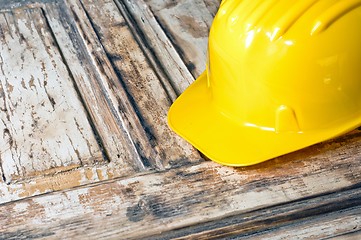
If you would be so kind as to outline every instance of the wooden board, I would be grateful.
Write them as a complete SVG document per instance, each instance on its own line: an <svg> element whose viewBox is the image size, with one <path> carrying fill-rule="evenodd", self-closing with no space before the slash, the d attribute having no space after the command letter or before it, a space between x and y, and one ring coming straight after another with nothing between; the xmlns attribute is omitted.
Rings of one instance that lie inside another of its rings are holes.
<svg viewBox="0 0 361 240"><path fill-rule="evenodd" d="M21 63L36 65L24 73L18 70L17 75L26 76L30 84L29 73L38 71L39 78L51 73L55 76L54 89L45 88L38 80L36 87L42 90L42 98L28 97L30 102L37 103L38 109L52 109L52 102L47 96L47 92L59 97L66 96L67 108L61 108L63 112L68 109L85 124L81 129L94 143L94 153L98 157L64 167L60 164L48 167L48 160L39 158L33 161L42 161L45 169L32 173L25 168L10 181L0 180L0 239L77 239L140 239L144 238L155 239L186 238L201 239L224 238L272 239L345 237L351 239L360 236L361 187L360 158L361 132L357 130L333 140L310 147L251 167L237 168L225 167L203 159L192 147L169 130L166 121L167 111L171 103L204 69L208 30L220 0L172 1L68 0L10 1L0 0L1 16L11 15L28 23L24 28L14 28L15 34L22 30L36 31L42 34L32 34L6 40L0 48L0 53L16 54L16 48L6 49L8 42L30 55L34 54L38 57L30 62L19 57L9 58L6 75L14 75L13 69L21 69ZM0 79L7 104L13 99L5 78ZM30 94L35 88L21 89L23 95ZM0 116L7 124L15 126L4 114ZM48 63L46 71L41 72L41 61ZM61 118L56 117L49 124L54 127ZM21 45L30 41L34 48L25 48ZM74 135L79 130L77 124L69 132ZM9 29L20 24L15 21L7 25ZM0 139L10 146L9 137ZM22 150L28 146L26 142L18 148ZM9 175L0 168L4 179ZM0 153L7 149L0 144ZM45 99L44 106L39 103ZM43 115L51 119L52 115Z"/></svg>
<svg viewBox="0 0 361 240"><path fill-rule="evenodd" d="M336 224L345 221L339 233L350 231L356 226L359 230L359 218L353 218L360 213L361 199L360 191L361 169L359 158L345 154L353 152L356 156L361 142L361 133L358 131L334 141L321 144L249 168L236 168L226 167L210 162L145 175L110 181L86 187L44 195L7 204L0 206L0 213L13 212L11 217L0 216L0 232L6 232L10 237L25 233L34 236L50 234L55 237L71 238L81 234L86 234L87 238L127 238L136 239L153 236L166 235L170 231L212 222L216 223L233 216L244 222L237 228L222 229L231 234L254 234L259 230L264 230L268 227L279 227L290 224L289 230L301 221L300 229L305 229L305 234L311 234L320 231L314 223L314 232L307 227L307 218L316 221L312 216L317 216L323 221L327 220L332 227L332 220ZM197 237L204 235L207 239L207 231L205 227ZM338 231L330 229L327 236L331 236ZM273 225L263 220L268 218L275 221ZM44 224L34 226L35 221ZM243 228L254 225L254 229ZM333 218L339 214L339 220ZM188 235L197 231L192 232L192 227ZM346 209L347 213L341 213Z"/></svg>
<svg viewBox="0 0 361 240"><path fill-rule="evenodd" d="M50 132L50 140L66 134L74 135L78 132L84 132L83 135L94 134L92 140L98 148L98 158L91 164L84 159L84 165L75 164L59 167L53 167L39 171L22 179L18 178L11 182L0 183L0 203L53 191L120 176L126 176L145 169L138 154L132 146L132 141L129 137L127 132L122 126L120 121L114 117L112 108L99 82L100 75L95 69L80 36L63 5L49 3L45 5L39 4L31 5L28 10L24 8L11 10L14 12L34 12L41 16L43 27L36 28L29 24L30 32L45 31L47 38L39 38L37 42L36 35L25 35L31 39L33 46L26 50L41 56L38 61L43 61L58 64L54 71L60 68L57 78L51 78L51 87L46 91L59 95L59 103L64 106L70 105L72 111L60 107L57 116L49 111L47 123L42 124L42 128L38 126L38 136L34 137L35 141L47 142L37 138L39 135ZM34 72L40 76L51 73L51 71L41 71L42 64L37 68L36 61L32 62L26 59L24 64L28 70L28 74ZM33 165L40 161L45 165L54 165L52 159L39 156L34 159L29 158L27 164ZM44 104L42 99L33 94L26 100L35 104L40 109ZM20 50L18 55L8 67L16 69L17 65L16 59L22 60ZM18 147L25 152L31 145L27 138L25 143ZM79 123L86 122L88 126L74 124L74 119L80 119ZM73 124L64 127L66 131L60 127L66 124L66 120ZM23 71L17 70L10 73L20 75ZM52 146L58 150L67 149L56 145ZM17 106L21 106L29 103L20 101ZM43 98L48 99L44 89ZM20 43L16 39L11 43ZM79 141L76 135L75 145ZM33 82L29 74L29 81ZM39 153L43 149L38 147ZM89 140L84 146L89 145ZM34 15L32 19L38 19ZM39 85L37 80L34 84ZM29 122L30 127L33 122ZM47 54L49 50L51 55ZM44 110L39 112L43 114Z"/></svg>
<svg viewBox="0 0 361 240"><path fill-rule="evenodd" d="M202 160L196 150L170 131L166 123L166 115L172 99L171 94L162 84L160 79L147 59L146 55L142 50L134 34L129 30L128 23L122 17L115 4L104 2L121 22L118 28L111 29L114 36L124 39L117 48L119 52L119 58L112 56L101 44L97 34L100 34L83 6L80 2L74 1L66 4L49 2L29 6L29 8L38 10L48 35L56 49L65 73L71 84L62 89L69 94L73 92L78 99L80 109L85 109L85 115L81 116L76 108L73 113L84 121L90 121L84 134L93 134L93 141L98 148L98 157L94 163L86 162L82 165L73 165L60 168L43 169L25 179L18 178L16 182L0 184L0 203L6 202L26 197L112 178L131 175L137 172L156 168L161 169ZM119 61L120 57L133 64L126 66ZM52 159L38 158L49 166ZM129 87L125 86L122 82L124 78L133 80L127 83ZM110 44L118 44L117 40L109 37ZM21 8L11 11L34 11ZM33 98L34 102L41 106L38 98ZM70 126L68 132L76 133ZM35 164L30 159L27 164ZM1 170L2 176L6 174ZM108 50L113 49L110 45ZM118 64L119 68L114 68ZM56 135L56 131L51 132ZM138 78L137 82L133 81Z"/></svg>
<svg viewBox="0 0 361 240"><path fill-rule="evenodd" d="M113 98L114 104L118 108L119 114L129 122L128 130L133 139L137 141L136 143L145 165L152 165L159 169L171 167L171 164L180 160L187 161L199 160L199 156L193 149L170 130L167 124L167 112L171 104L171 100L166 90L163 86L157 74L149 63L144 53L131 32L127 23L119 11L116 4L111 0L106 0L101 2L88 0L82 3L75 1L67 1L70 7L74 13L80 15L86 13L97 35L90 36L88 39L93 39L97 36L101 42L108 57L115 71L118 75L118 81L114 81L117 74L112 74L113 78L107 80L111 81L112 87L107 89L108 94ZM128 113L126 104L130 105L132 111ZM123 101L126 97L130 103ZM86 24L86 22L80 24Z"/></svg>
<svg viewBox="0 0 361 240"><path fill-rule="evenodd" d="M360 186L354 186L355 188L344 189L332 193L310 198L301 199L296 202L292 202L275 206L221 219L221 220L196 224L188 228L173 230L167 233L152 237L155 239L160 238L171 239L217 239L221 238L242 239L297 239L301 237L303 239L323 239L336 236L341 239L346 236L352 237L359 236L361 232L360 221L361 221L360 194Z"/></svg>
<svg viewBox="0 0 361 240"><path fill-rule="evenodd" d="M1 108L0 117L0 130L2 134L0 141L1 150L0 156L3 181L9 183L15 180L26 178L44 172L52 173L64 169L70 169L102 161L102 153L97 143L85 110L82 105L78 95L73 86L73 81L69 73L50 30L40 9L27 9L0 13L0 30L1 34L0 59L1 74L0 79L0 104Z"/></svg>

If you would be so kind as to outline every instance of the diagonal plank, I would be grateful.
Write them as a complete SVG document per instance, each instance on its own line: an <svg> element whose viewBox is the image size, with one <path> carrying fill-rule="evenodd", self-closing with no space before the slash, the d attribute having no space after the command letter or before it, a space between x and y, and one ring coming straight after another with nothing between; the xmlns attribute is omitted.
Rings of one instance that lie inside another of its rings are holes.
<svg viewBox="0 0 361 240"><path fill-rule="evenodd" d="M195 239L199 240L204 239L218 239L222 238L233 239L294 239L298 237L317 239L323 239L332 236L339 236L356 232L361 230L361 184L357 184L342 190L309 198L302 198L298 200L261 209L217 220L194 225L187 228L176 229L153 236L149 239Z"/></svg>
<svg viewBox="0 0 361 240"><path fill-rule="evenodd" d="M259 240L266 239L270 240L283 239L296 239L302 237L302 239L331 239L336 238L344 240L349 239L358 240L361 236L361 206L359 205L353 208L336 211L332 213L319 216L311 217L303 221L273 229L272 228L265 232L257 233L244 237L236 236L241 240L246 239ZM338 203L341 205L344 203L340 202ZM346 237L350 235L350 239Z"/></svg>
<svg viewBox="0 0 361 240"><path fill-rule="evenodd" d="M360 152L361 132L355 131L338 139L313 146L308 148L252 167L242 168L225 167L211 162L205 162L189 167L183 167L162 172L105 182L100 184L40 196L6 204L0 206L0 233L7 236L15 236L19 233L24 233L35 236L50 234L54 237L71 238L85 233L89 239L112 237L117 238L138 238L155 235L168 231L241 214L248 213L276 205L331 193L359 184L361 180ZM343 194L334 194L332 202L341 201ZM12 212L10 217L5 213ZM295 209L300 205L294 204Z"/></svg>
<svg viewBox="0 0 361 240"><path fill-rule="evenodd" d="M94 55L94 61L103 62L104 70L108 77L104 79L104 87L118 114L124 121L129 134L142 158L144 165L161 169L200 160L199 154L188 144L170 130L167 124L167 112L171 104L171 100L152 66L136 40L126 21L113 1L86 1L69 0L67 3L78 23L78 29L88 29L83 32L84 38L88 40L88 51ZM96 48L103 49L106 53L106 57L97 55Z"/></svg>
<svg viewBox="0 0 361 240"><path fill-rule="evenodd" d="M76 24L72 19L65 5L51 2L44 4L35 4L34 9L13 10L19 12L28 11L37 13L42 19L42 25L51 41L51 47L56 49L53 58L58 57L58 67L62 69L60 81L66 77L71 78L74 82L67 83L72 89L58 87L48 92L55 92L59 89L64 91L68 96L72 93L78 93L90 116L81 115L83 106L76 108L73 115L85 122L91 120L94 125L87 128L79 126L85 134L91 134L94 130L98 135L96 140L93 136L93 141L101 145L103 152L99 152L98 157L101 161L105 157L104 162L95 166L88 166L85 158L83 168L78 164L53 168L49 170L44 168L38 175L24 181L17 181L7 185L0 180L0 203L3 203L27 197L69 188L90 183L134 174L134 171L144 171L145 168L131 138L121 119L114 114L115 110L109 100L102 84L102 79L110 77L98 69L105 67L95 61L88 52L89 48L97 46L88 46ZM52 164L51 159L45 158L29 162L39 167L36 161L42 161L46 164ZM49 127L53 134L63 129L52 127L58 123L54 121ZM97 51L99 58L106 55L98 45ZM74 135L77 128L71 128L67 130ZM1 163L0 165L0 174L5 176ZM34 49L38 55L45 54L41 51ZM72 103L73 99L68 99L64 96L63 98ZM22 48L12 50L21 52ZM60 117L58 121L65 122ZM21 145L20 149L27 150ZM52 86L57 84L52 82ZM29 65L29 59L26 60Z"/></svg>
<svg viewBox="0 0 361 240"><path fill-rule="evenodd" d="M33 176L25 181L17 181L10 184L0 183L0 203L3 203L28 197L60 190L103 180L132 175L136 171L145 171L149 163L161 158L166 167L178 166L201 160L200 157L194 149L169 131L165 123L166 113L170 102L158 107L161 126L156 122L151 121L149 126L142 119L142 115L130 100L132 96L125 92L120 82L119 75L113 70L113 66L97 37L82 5L65 5L47 0L45 4L35 4L30 7L36 9L42 17L44 27L47 31L60 58L73 82L74 91L81 96L81 101L89 115L82 119L91 121L93 130L97 134L96 142L100 144L101 151L98 157L105 161L95 167L74 165L41 170L41 175ZM160 88L160 81L157 77L159 73L152 72L157 65L148 65L149 55L145 56L144 49L137 45L137 33L128 30L125 32L128 39L123 46L127 50L127 45L135 47L137 56L133 63L140 68L147 65L149 74L144 78L152 76L151 83ZM154 141L143 129L150 126L165 129L167 134L157 131L156 142L160 145L161 151L150 142ZM169 89L161 90L160 99L165 98L168 93ZM169 151L172 156L168 158L160 153ZM121 15L114 3L112 6L116 14ZM122 104L122 111L118 111L118 99ZM0 166L0 174L4 175L2 168ZM187 73L185 67L182 72ZM125 21L129 25L129 20ZM166 77L163 81L167 81Z"/></svg>
<svg viewBox="0 0 361 240"><path fill-rule="evenodd" d="M79 92L90 114L91 119L94 124L95 129L99 135L99 140L105 149L107 158L114 167L121 169L123 175L127 175L135 170L140 171L145 169L141 159L134 146L134 142L129 138L129 134L122 121L114 113L116 110L110 102L102 84L102 79L108 77L105 73L99 70L99 68L106 67L106 63L98 65L94 64L94 59L89 55L87 42L83 39L81 29L77 29L76 21L71 21L72 17L67 8L62 4L46 4L43 8L50 26L59 46L62 51L65 61L68 62L69 69L79 90ZM98 51L100 56L104 55L100 48Z"/></svg>

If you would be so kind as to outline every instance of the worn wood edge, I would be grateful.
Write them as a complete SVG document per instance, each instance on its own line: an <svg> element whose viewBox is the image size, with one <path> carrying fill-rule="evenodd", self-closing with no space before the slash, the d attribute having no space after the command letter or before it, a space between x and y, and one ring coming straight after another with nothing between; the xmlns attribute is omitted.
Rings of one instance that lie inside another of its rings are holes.
<svg viewBox="0 0 361 240"><path fill-rule="evenodd" d="M134 171L128 170L125 174L123 167L114 163L104 164L105 165L98 164L87 166L71 166L57 169L57 171L47 171L41 176L36 176L29 178L18 180L10 184L0 183L0 205L10 202L37 196L44 194L55 192L66 189L71 189L111 179L120 179L125 178L131 175L134 176L145 174L148 172L141 172L137 175Z"/></svg>
<svg viewBox="0 0 361 240"><path fill-rule="evenodd" d="M357 230L359 231L350 232L343 234L333 237L327 238L325 239L340 240L357 240L361 239L361 230Z"/></svg>
<svg viewBox="0 0 361 240"><path fill-rule="evenodd" d="M268 239L272 240L281 239L296 239L300 237L304 239L327 239L335 237L354 233L356 231L360 231L361 217L361 209L359 205L355 208L351 208L319 216L314 217L310 217L309 219L292 224L273 229L245 237L241 237L238 239Z"/></svg>
<svg viewBox="0 0 361 240"><path fill-rule="evenodd" d="M87 238L92 239L109 236L133 239L143 238L156 235L176 229L181 229L197 224L215 221L237 215L244 214L277 205L331 193L359 184L361 179L359 161L359 155L345 157L343 153L358 148L360 139L359 132L344 137L299 151L267 162L256 166L245 168L233 168L221 166L212 162L205 162L189 167L184 167L122 179L109 180L104 182L34 197L4 204L0 206L0 213L12 212L12 216L4 215L0 216L0 233L14 234L18 231L24 231L33 234L40 235L51 231L54 236L71 238L86 233ZM55 213L51 210L54 205L58 206ZM70 228L66 233L60 230L65 228ZM84 229L92 229L91 233Z"/></svg>
<svg viewBox="0 0 361 240"><path fill-rule="evenodd" d="M75 166L65 167L56 171L48 170L50 171L45 171L43 176L36 176L15 181L11 184L0 183L0 206L7 203L12 202L19 201L46 194L80 188L125 179L129 177L135 177L146 176L150 174L161 173L160 171L152 170L141 172L135 172L130 169L126 169L114 162L111 162L107 164L99 164L83 166ZM200 158L198 162L189 163L188 161L173 163L172 168L174 170L183 168L186 166L188 167L195 166L204 161ZM127 172L123 173L125 169Z"/></svg>
<svg viewBox="0 0 361 240"><path fill-rule="evenodd" d="M345 234L361 230L361 183L354 185L337 191L299 199L282 204L277 205L218 220L188 227L183 229L173 230L167 233L150 237L148 239L206 239L235 238L237 239L250 238L272 239L270 237L282 238L281 235L285 235L285 239L289 239L290 235L286 235L284 229L288 229L292 232L300 233L302 231L306 234L313 234L314 237L320 238L323 233L311 230L307 231L310 222L317 224L318 222L326 227L328 222L336 220L332 216L341 217L343 213L346 217L360 214L356 222L352 223L340 221L335 229L321 238ZM265 237L267 234L271 235Z"/></svg>
<svg viewBox="0 0 361 240"><path fill-rule="evenodd" d="M222 0L203 0L206 6L210 13L211 13L212 17L216 17L215 16L219 8L219 6Z"/></svg>
<svg viewBox="0 0 361 240"><path fill-rule="evenodd" d="M157 168L171 168L169 162L181 159L188 159L190 162L199 160L199 155L192 146L173 132L172 132L167 123L167 112L171 102L157 73L150 63L146 55L142 49L126 19L119 10L114 1L96 2L98 1L81 0L82 6L94 28L94 29L122 85L122 89L111 89L113 94L119 99L116 106L120 113L123 113L122 100L123 98L117 93L123 91L127 93L139 120L146 135L132 135L133 139L136 143L140 143L138 147L139 151L144 154L143 161ZM129 124L130 132L135 132L134 125ZM123 117L130 122L131 115ZM144 149L143 146L149 146Z"/></svg>
<svg viewBox="0 0 361 240"><path fill-rule="evenodd" d="M84 55L81 61L83 66L71 64L68 64L70 72L72 73L75 84L80 90L78 91L82 98L91 118L95 125L93 128L101 138L98 139L104 147L105 155L111 161L119 163L127 170L132 168L136 171L142 171L146 169L140 159L141 157L134 147L134 143L130 137L127 129L124 124L124 120L117 115L112 103L102 81L103 77L108 78L102 69L103 65L107 65L107 62L94 60L94 53L99 58L105 57L100 44L94 44L96 38L93 39L84 32L83 26L80 26L80 20L70 8L63 3L55 3L53 4L45 4L43 8L47 15L50 26L54 28L54 22L58 21L61 22L61 19L52 19L50 13L55 13L59 16L61 16L60 12L65 15L70 19L74 18L76 20L70 20L66 23L76 31L79 46L69 50L64 53L65 61L71 62L72 58L80 58L75 54L80 53ZM65 46L71 47L76 41L68 36L68 39L62 39L62 41L58 41L59 46L64 52L67 48ZM63 31L66 35L66 30L59 26L57 29ZM94 89L99 89L98 94ZM94 106L98 106L96 110ZM84 14L85 20L87 18ZM93 41L91 44L89 41Z"/></svg>
<svg viewBox="0 0 361 240"><path fill-rule="evenodd" d="M150 143L148 134L143 127L141 118L138 114L127 92L125 91L121 80L115 71L112 64L107 55L96 32L95 32L93 24L86 11L81 1L77 0L66 0L65 2L67 6L71 11L72 15L78 21L75 21L77 27L80 32L92 59L94 66L98 69L97 71L102 73L100 78L104 91L115 110L114 113L120 124L127 132L127 134L132 144L131 146L138 154L138 161L143 165L144 169L148 169L153 168L162 169L161 159L157 154L154 148Z"/></svg>
<svg viewBox="0 0 361 240"><path fill-rule="evenodd" d="M63 188L72 188L81 185L87 184L106 179L125 177L134 174L134 169L139 169L136 167L132 167L121 161L117 160L116 156L110 156L112 161L101 166L99 164L93 165L86 165L84 169L79 166L72 166L65 168L49 170L44 173L44 177L32 176L22 179L18 179L10 185L4 183L0 183L0 203L4 203L59 190ZM88 111L91 106L91 102L98 97L92 95L91 91L85 91L89 86L82 86L83 82L94 82L94 79L87 78L95 78L87 70L91 71L90 68L80 67L75 64L68 64L68 62L74 63L73 58L78 58L77 53L73 44L80 44L73 42L77 39L71 39L70 36L63 38L68 35L65 30L74 25L71 21L64 26L61 25L63 20L59 19L53 19L49 16L58 16L61 12L70 18L67 7L61 3L50 3L44 4L38 3L34 5L21 6L27 8L32 7L42 9L43 12L56 41L64 56L64 60L73 76L76 86L83 90L78 93L89 92L87 96L82 95L83 99ZM169 161L172 168L192 164L185 159L183 160L179 159L179 161ZM96 172L102 172L103 177L95 178L89 177L94 165ZM101 120L93 120L98 116L90 111L90 117L95 123ZM198 163L202 160L200 156L197 161L193 161L193 163ZM86 59L82 59L82 63L87 65ZM133 157L129 160L132 162L137 157ZM109 147L105 142L105 150ZM96 125L98 128L93 130L99 130L100 125ZM58 31L62 31L64 33L59 35ZM83 76L79 81L78 76ZM104 138L104 134L99 136ZM60 35L64 37L59 39ZM98 161L103 160L100 157ZM78 51L86 51L81 49Z"/></svg>
<svg viewBox="0 0 361 240"><path fill-rule="evenodd" d="M178 94L179 95L195 80L176 50L172 43L166 35L164 31L157 21L154 15L147 4L143 0L137 1L132 1L128 0L124 1L120 1L116 0L115 2L124 16L131 16L133 19L127 19L134 30L138 30L135 34L138 38L144 51L152 63L154 69L158 72L166 74L160 77L173 102Z"/></svg>
<svg viewBox="0 0 361 240"><path fill-rule="evenodd" d="M123 160L116 156L111 156L112 162L103 162L105 155L99 155L93 164L87 164L83 166L78 165L74 165L43 171L41 176L34 174L28 176L20 179L15 179L10 184L5 182L4 180L0 180L0 203L4 203L42 194L60 190L66 188L72 188L77 186L114 178L125 177L133 174L140 169L144 171L144 167L135 166L131 164L127 165ZM72 57L78 58L74 55L76 51L73 47L74 42L67 39L64 41L59 41L59 35L54 32L54 26L55 22L61 22L60 18L55 20L50 18L51 14L58 11L62 11L63 15L67 13L65 6L61 3L50 1L45 4L41 3L37 3L16 7L16 9L42 9L45 19L60 51L64 51L65 46L72 48L68 51L62 52L64 62L69 68L70 74L76 74L84 77L79 81L90 80L86 77L89 73L85 69L81 68L72 61ZM87 109L91 104L92 100L96 102L97 97L89 94L82 99ZM137 163L136 158L130 154L130 158L128 162L132 162ZM93 120L100 115L93 114L87 116ZM75 79L75 87L79 87L80 82ZM97 125L98 130L92 125L94 131L99 130L102 126ZM86 65L84 58L81 62ZM103 139L107 136L100 135ZM71 21L68 25L72 26ZM78 91L79 96L81 91ZM74 64L67 64L70 62ZM98 120L94 122L99 122L99 118ZM101 110L105 110L103 107ZM105 143L105 147L108 147ZM76 76L71 77L76 78ZM1 170L0 173L3 174Z"/></svg>

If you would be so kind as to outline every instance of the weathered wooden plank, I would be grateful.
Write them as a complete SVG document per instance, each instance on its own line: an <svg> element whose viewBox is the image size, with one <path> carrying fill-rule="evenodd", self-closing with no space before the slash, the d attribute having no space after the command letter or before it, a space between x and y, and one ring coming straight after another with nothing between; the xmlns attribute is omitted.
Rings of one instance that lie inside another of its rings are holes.
<svg viewBox="0 0 361 240"><path fill-rule="evenodd" d="M361 239L361 230L357 231L346 233L342 235L331 237L328 239L339 240L357 240Z"/></svg>
<svg viewBox="0 0 361 240"><path fill-rule="evenodd" d="M137 1L127 0L125 1L115 1L124 17L131 16L131 20L127 20L128 24L132 23L132 19L136 24L130 25L131 29L138 30L141 32L139 42L144 44L142 50L146 53L148 58L156 69L159 74L161 80L172 100L175 100L176 96L181 94L189 85L194 79L169 39L166 35L151 11L150 10L148 5L141 0ZM166 76L162 77L163 70ZM174 88L175 94L172 93Z"/></svg>
<svg viewBox="0 0 361 240"><path fill-rule="evenodd" d="M43 171L41 175L25 181L18 181L10 184L0 183L0 204L2 204L13 201L29 197L61 190L69 189L91 183L102 182L100 181L128 176L135 173L131 169L121 168L119 164L111 162L103 165L88 166L74 169L65 168L58 168L56 173L47 173L50 171Z"/></svg>
<svg viewBox="0 0 361 240"><path fill-rule="evenodd" d="M103 160L102 154L87 118L87 114L74 87L71 77L53 38L52 34L41 11L37 9L26 9L0 13L0 65L1 69L0 80L0 109L0 129L2 136L0 140L0 157L3 173L3 177L7 183L16 180L40 174L44 171L50 173L96 163Z"/></svg>
<svg viewBox="0 0 361 240"><path fill-rule="evenodd" d="M221 2L218 0L182 0L178 1L168 0L144 0L150 7L153 13L179 53L194 77L198 77L205 69L207 44L209 31L217 6Z"/></svg>
<svg viewBox="0 0 361 240"><path fill-rule="evenodd" d="M26 181L19 181L8 185L0 182L0 203L3 203L31 196L69 188L90 183L118 177L124 177L132 174L136 171L141 171L145 169L143 164L134 146L134 142L130 139L129 134L122 123L122 119L118 119L112 104L111 105L103 86L101 78L104 78L104 73L99 70L102 66L97 63L89 56L89 49L93 52L98 51L100 55L105 55L104 51L98 46L97 49L91 49L83 44L89 44L78 31L78 27L68 13L68 9L62 4L48 3L44 5L38 4L35 6L44 9L43 16L49 30L53 36L55 45L59 48L67 68L73 79L85 105L90 114L90 118L94 124L93 126L98 135L97 141L104 147L104 153L107 161L100 165L89 167L72 169L71 167L59 167L52 171L42 171L38 176ZM2 175L1 164L0 166L0 172Z"/></svg>
<svg viewBox="0 0 361 240"><path fill-rule="evenodd" d="M222 238L233 239L297 239L297 237L304 239L324 239L330 237L353 233L361 230L361 191L360 184L350 188L335 192L311 198L302 199L292 202L271 207L210 222L195 225L188 228L174 230L157 236L153 236L152 239L218 239Z"/></svg>
<svg viewBox="0 0 361 240"><path fill-rule="evenodd" d="M97 46L89 46L89 42L88 36L84 36L84 29L79 29L76 23L80 21L77 17L74 22L68 10L63 4L46 4L44 8L50 26L64 55L64 59L70 64L68 65L74 79L85 104L90 114L91 119L99 135L99 139L104 147L106 152L107 157L115 171L120 168L121 175L124 176L136 171L140 171L145 169L141 159L134 146L134 142L130 139L128 131L125 127L123 121L115 114L116 110L112 104L104 88L102 79L109 77L101 70L106 63L96 62L90 55L96 52L100 55L105 55L101 47ZM95 42L95 39L90 40Z"/></svg>
<svg viewBox="0 0 361 240"><path fill-rule="evenodd" d="M35 0L37 1L31 0L10 0L12 1L6 0L0 0L0 11L7 11L11 9L20 8L24 7L27 8L38 8L42 6L44 4L42 3L58 2L58 0Z"/></svg>
<svg viewBox="0 0 361 240"><path fill-rule="evenodd" d="M6 204L0 206L0 233L6 236L14 236L19 233L25 233L31 236L41 236L51 233L53 237L72 238L80 235L90 239L99 238L131 238L138 239L144 237L158 235L163 232L243 214L250 214L275 205L290 203L288 210L292 213L293 206L300 213L303 205L297 205L297 200L315 197L340 191L330 196L329 206L342 201L343 194L341 190L360 183L361 179L360 152L361 134L358 130L345 136L251 167L239 168L226 167L210 162L204 162L200 164L151 174L110 181L95 185L43 195ZM356 207L360 205L360 188L356 192L344 194L354 201ZM349 220L356 213L347 205L350 210L346 215L342 215L340 219ZM324 206L327 210L327 196L323 196ZM314 201L314 207L322 206L322 202ZM306 204L307 208L312 210L312 205ZM13 215L5 214L9 212Z"/></svg>
<svg viewBox="0 0 361 240"><path fill-rule="evenodd" d="M325 239L332 238L336 236L340 236L339 239L346 239L345 235L358 231L360 233L353 233L352 239L358 240L357 235L360 236L361 226L361 206L357 206L357 207L319 216L314 216L302 221L292 224L275 228L272 228L267 231L258 233L243 237L235 235L239 239L253 239L257 240L266 239L272 240L285 239ZM343 204L341 201L339 204Z"/></svg>
<svg viewBox="0 0 361 240"><path fill-rule="evenodd" d="M89 40L89 33L84 33L84 29L81 23L79 16L84 17L85 13L77 15L76 21L68 20L73 17L66 13L69 11L61 4L49 4L35 6L44 8L44 18L49 26L46 26L53 36L54 40L62 55L64 63L71 63L66 64L78 89L83 101L89 112L90 118L94 124L94 130L96 130L107 157L111 162L102 166L97 166L93 168L77 169L71 170L71 167L56 168L56 171L43 171L42 175L49 175L45 178L40 176L28 181L16 183L9 185L4 184L0 185L0 203L2 203L27 197L50 192L117 177L123 177L134 173L134 169L138 171L144 169L144 165L139 156L134 146L137 142L129 138L129 133L127 127L131 126L123 122L128 119L120 119L118 114L113 113L116 111L105 93L106 87L101 84L107 83L107 79L111 78L117 81L117 77L106 71L101 71L103 63L107 62L104 51L99 43L95 39ZM172 163L178 166L187 163L191 158L180 161L175 161ZM195 154L194 150L188 145L183 142L179 142L179 144L184 144L186 148ZM101 65L97 59L105 59ZM105 64L105 68L109 68L109 62ZM200 159L198 155L194 155L196 160ZM180 155L184 152L180 150ZM73 8L73 14L76 14ZM165 117L164 111L162 116ZM146 142L148 138L144 138Z"/></svg>
<svg viewBox="0 0 361 240"><path fill-rule="evenodd" d="M86 39L93 39L98 36L101 44L94 40L90 40L89 47L96 48L96 46L103 47L109 59L104 57L103 55L95 56L95 61L105 62L108 68L104 70L108 76L104 81L104 86L108 95L115 107L120 118L124 119L127 128L131 137L134 142L137 149L142 158L144 164L161 169L170 167L175 164L199 161L200 157L197 151L170 130L166 121L167 112L171 102L156 73L152 68L147 59L144 53L131 32L127 23L119 11L116 5L113 1L84 1L81 3L75 0L66 1L78 20L79 19L79 28L88 30L84 33L89 35ZM84 9L87 15L90 19L90 23L84 20ZM95 32L90 31L94 27ZM95 52L89 50L93 55Z"/></svg>

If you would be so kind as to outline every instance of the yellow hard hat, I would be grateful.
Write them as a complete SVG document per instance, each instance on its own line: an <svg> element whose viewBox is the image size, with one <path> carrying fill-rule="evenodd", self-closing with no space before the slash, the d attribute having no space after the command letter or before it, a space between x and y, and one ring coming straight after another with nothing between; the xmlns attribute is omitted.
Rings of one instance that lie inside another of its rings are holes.
<svg viewBox="0 0 361 240"><path fill-rule="evenodd" d="M223 0L212 25L209 37L207 70L176 100L169 110L168 121L171 128L197 148L210 159L222 164L233 166L244 166L258 163L311 145L334 137L361 126L361 0Z"/></svg>

